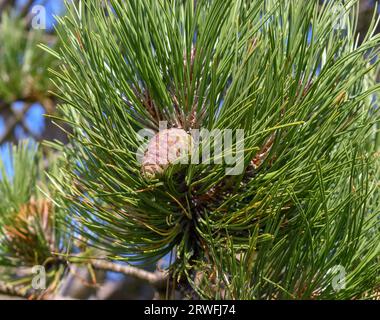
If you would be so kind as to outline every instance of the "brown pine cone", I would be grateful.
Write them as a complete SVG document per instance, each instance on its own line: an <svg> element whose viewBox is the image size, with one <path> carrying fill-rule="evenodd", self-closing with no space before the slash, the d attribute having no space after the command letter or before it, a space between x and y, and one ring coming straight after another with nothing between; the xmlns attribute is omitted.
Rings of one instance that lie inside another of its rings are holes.
<svg viewBox="0 0 380 320"><path fill-rule="evenodd" d="M142 162L142 172L145 177L150 178L154 178L163 174L170 165L177 163L189 163L189 158L193 145L193 140L192 136L182 129L172 128L163 130L158 133L150 140Z"/></svg>

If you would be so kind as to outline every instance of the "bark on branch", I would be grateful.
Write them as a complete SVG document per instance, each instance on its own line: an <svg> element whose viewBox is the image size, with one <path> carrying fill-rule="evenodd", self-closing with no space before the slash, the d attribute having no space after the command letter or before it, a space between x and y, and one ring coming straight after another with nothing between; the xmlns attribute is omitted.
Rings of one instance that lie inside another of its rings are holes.
<svg viewBox="0 0 380 320"><path fill-rule="evenodd" d="M96 269L115 272L134 277L141 280L146 282L157 288L161 288L165 287L168 278L166 273L158 271L152 272L147 271L136 267L115 263L103 260L91 260L91 265Z"/></svg>
<svg viewBox="0 0 380 320"><path fill-rule="evenodd" d="M29 297L28 293L21 289L7 284L3 282L0 282L0 293L10 296L16 297L20 297L26 299Z"/></svg>
<svg viewBox="0 0 380 320"><path fill-rule="evenodd" d="M11 297L15 297L23 299L31 299L35 298L34 293L30 291L23 289L22 288L10 285L3 282L0 282L0 293ZM75 299L70 297L62 296L58 294L52 294L48 295L44 295L38 299L42 300L77 300Z"/></svg>

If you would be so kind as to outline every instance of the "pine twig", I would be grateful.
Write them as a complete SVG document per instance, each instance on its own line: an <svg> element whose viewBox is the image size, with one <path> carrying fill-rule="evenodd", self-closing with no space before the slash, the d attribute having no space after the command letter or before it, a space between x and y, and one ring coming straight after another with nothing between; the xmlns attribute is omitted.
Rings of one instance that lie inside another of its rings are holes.
<svg viewBox="0 0 380 320"><path fill-rule="evenodd" d="M4 143L9 139L12 137L13 132L17 125L21 123L25 115L29 109L31 105L30 103L24 103L24 105L21 111L19 112L12 112L11 118L7 124L6 123L6 128L5 132L0 138L0 145Z"/></svg>
<svg viewBox="0 0 380 320"><path fill-rule="evenodd" d="M28 290L25 290L19 287L16 287L3 282L0 282L0 293L6 295L23 299L33 299L33 293ZM70 297L64 296L57 294L48 294L50 295L45 295L38 299L45 300L77 300L75 299Z"/></svg>
<svg viewBox="0 0 380 320"><path fill-rule="evenodd" d="M34 4L34 0L28 0L22 8L19 14L20 17L24 17L27 16L30 11L33 4Z"/></svg>
<svg viewBox="0 0 380 320"><path fill-rule="evenodd" d="M26 291L22 289L14 286L12 286L3 282L0 282L0 293L11 296L25 298L23 299L28 299L29 295L28 292L24 292Z"/></svg>
<svg viewBox="0 0 380 320"><path fill-rule="evenodd" d="M124 265L102 260L91 260L91 265L96 269L115 272L134 277L150 284L155 287L162 287L166 285L167 278L167 274L159 271L154 272L150 272L136 267Z"/></svg>

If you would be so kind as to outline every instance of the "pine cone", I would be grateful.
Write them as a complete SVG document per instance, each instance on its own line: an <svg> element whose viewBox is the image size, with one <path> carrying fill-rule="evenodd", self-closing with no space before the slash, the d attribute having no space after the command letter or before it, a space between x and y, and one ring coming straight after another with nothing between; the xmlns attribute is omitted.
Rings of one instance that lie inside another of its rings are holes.
<svg viewBox="0 0 380 320"><path fill-rule="evenodd" d="M145 177L150 178L154 178L163 174L170 165L177 163L189 163L189 156L193 146L193 140L192 136L182 129L172 128L163 130L158 133L150 140L142 162L142 172Z"/></svg>

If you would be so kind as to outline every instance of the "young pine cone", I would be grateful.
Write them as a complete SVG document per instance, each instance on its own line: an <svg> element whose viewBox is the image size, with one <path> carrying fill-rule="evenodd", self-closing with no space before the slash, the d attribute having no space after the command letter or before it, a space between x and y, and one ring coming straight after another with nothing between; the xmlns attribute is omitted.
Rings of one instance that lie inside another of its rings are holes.
<svg viewBox="0 0 380 320"><path fill-rule="evenodd" d="M178 163L189 163L189 158L193 145L193 140L192 136L182 129L172 128L163 130L157 133L149 142L142 161L142 172L145 177L150 178L154 178L163 174L170 165Z"/></svg>

